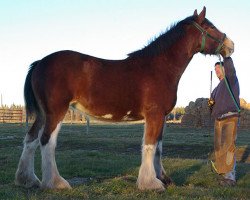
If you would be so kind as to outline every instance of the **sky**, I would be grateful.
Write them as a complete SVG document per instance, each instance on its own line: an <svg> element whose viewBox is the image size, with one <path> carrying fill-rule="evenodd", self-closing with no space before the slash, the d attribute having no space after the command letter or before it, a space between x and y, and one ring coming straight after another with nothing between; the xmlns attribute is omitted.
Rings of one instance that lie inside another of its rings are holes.
<svg viewBox="0 0 250 200"><path fill-rule="evenodd" d="M24 105L23 90L24 81L30 64L56 51L68 49L106 59L125 59L129 53L142 48L151 40L167 29L171 25L193 14L196 8L199 14L205 5L207 10L206 16L219 30L226 33L235 43L235 51L232 55L240 84L240 97L250 103L249 85L250 81L250 66L247 60L250 56L250 0L244 0L239 1L229 0L177 0L173 1L163 0L34 0L0 0L0 92L3 104L8 105L15 104ZM208 98L210 93L210 74L213 70L213 88L219 83L214 71L214 63L218 61L217 56L205 56L199 53L192 58L179 83L177 98L177 106L187 106L189 102L201 97Z"/></svg>

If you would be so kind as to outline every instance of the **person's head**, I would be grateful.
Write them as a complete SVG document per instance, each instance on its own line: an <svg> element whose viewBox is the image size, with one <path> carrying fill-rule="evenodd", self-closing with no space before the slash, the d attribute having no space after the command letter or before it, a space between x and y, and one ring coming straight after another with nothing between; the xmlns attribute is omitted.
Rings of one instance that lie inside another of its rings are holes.
<svg viewBox="0 0 250 200"><path fill-rule="evenodd" d="M221 80L224 78L225 71L224 70L224 63L222 62L216 62L215 65L215 70L216 74L220 81ZM221 63L222 67L220 65Z"/></svg>

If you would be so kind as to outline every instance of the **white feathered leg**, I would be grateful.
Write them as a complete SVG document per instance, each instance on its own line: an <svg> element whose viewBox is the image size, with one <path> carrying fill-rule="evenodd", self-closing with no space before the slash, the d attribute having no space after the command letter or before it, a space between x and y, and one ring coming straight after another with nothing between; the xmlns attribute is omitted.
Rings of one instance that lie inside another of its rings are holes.
<svg viewBox="0 0 250 200"><path fill-rule="evenodd" d="M167 177L165 170L162 164L162 141L160 140L157 145L155 157L154 161L154 165L156 173L156 177L162 181L165 185L165 187L171 184L173 184L173 180L172 182L171 178Z"/></svg>
<svg viewBox="0 0 250 200"><path fill-rule="evenodd" d="M70 189L71 187L67 181L62 177L59 174L56 163L55 158L55 148L56 146L58 133L61 127L61 122L60 122L50 136L50 138L47 144L45 145L41 145L42 165L42 188L57 189L63 189L67 188Z"/></svg>
<svg viewBox="0 0 250 200"><path fill-rule="evenodd" d="M154 166L154 161L156 150L156 144L154 145L144 145L143 143L142 150L142 161L141 166L139 172L137 183L139 189L142 190L156 190L161 191L165 190L163 183L156 177L156 172Z"/></svg>
<svg viewBox="0 0 250 200"><path fill-rule="evenodd" d="M32 141L30 141L30 136L27 134L24 140L24 146L23 150L18 166L18 168L15 175L15 184L21 186L23 186L27 188L34 187L40 187L41 183L37 177L34 172L34 160L35 152L39 144L39 137ZM42 134L43 130L43 128L39 131L38 136L39 136Z"/></svg>
<svg viewBox="0 0 250 200"><path fill-rule="evenodd" d="M165 171L162 165L161 159L162 151L162 141L159 141L157 144L155 156L154 161L154 165L156 173L157 178L161 180L162 175Z"/></svg>

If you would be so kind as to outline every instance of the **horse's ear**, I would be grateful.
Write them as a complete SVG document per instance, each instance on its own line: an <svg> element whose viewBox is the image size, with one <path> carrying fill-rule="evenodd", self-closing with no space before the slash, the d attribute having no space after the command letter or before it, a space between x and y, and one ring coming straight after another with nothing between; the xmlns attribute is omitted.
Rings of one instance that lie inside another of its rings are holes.
<svg viewBox="0 0 250 200"><path fill-rule="evenodd" d="M206 13L206 7L204 6L202 11L201 12L198 17L198 23L200 24L204 21Z"/></svg>
<svg viewBox="0 0 250 200"><path fill-rule="evenodd" d="M193 16L194 14L194 16L198 16L197 9L195 9Z"/></svg>

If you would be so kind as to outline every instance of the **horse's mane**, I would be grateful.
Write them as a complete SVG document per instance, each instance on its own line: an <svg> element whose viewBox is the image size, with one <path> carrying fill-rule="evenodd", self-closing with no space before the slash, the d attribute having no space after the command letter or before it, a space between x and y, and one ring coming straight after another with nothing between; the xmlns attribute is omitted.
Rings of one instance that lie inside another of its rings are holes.
<svg viewBox="0 0 250 200"><path fill-rule="evenodd" d="M166 31L159 36L150 41L150 42L148 45L141 49L128 54L129 59L130 58L132 57L143 56L153 56L157 55L163 51L167 49L178 40L185 35L185 32L184 25L189 23L194 20L194 16L190 16L181 21L172 25L168 28L167 27Z"/></svg>

